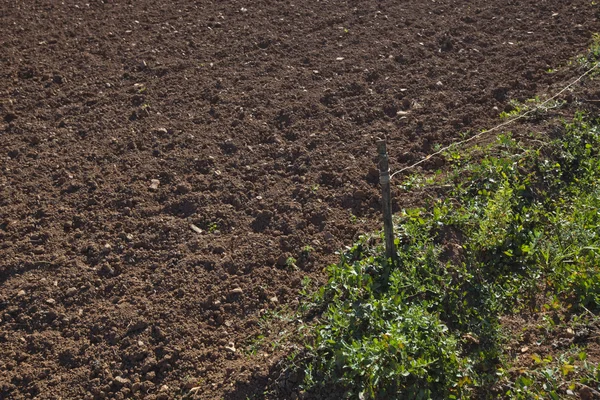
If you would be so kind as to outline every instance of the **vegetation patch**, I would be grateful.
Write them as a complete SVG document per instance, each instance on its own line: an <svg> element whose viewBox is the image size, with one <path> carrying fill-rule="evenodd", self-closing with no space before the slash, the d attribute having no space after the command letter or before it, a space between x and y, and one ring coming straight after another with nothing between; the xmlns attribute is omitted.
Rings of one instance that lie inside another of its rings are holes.
<svg viewBox="0 0 600 400"><path fill-rule="evenodd" d="M421 398L561 398L572 395L597 394L600 377L595 350L600 293L600 160L600 120L578 113L572 121L560 124L548 134L514 139L509 133L499 137L496 143L460 152L451 149L446 155L452 171L431 179L407 178L406 187L436 193L423 207L403 210L397 217L395 229L399 261L395 266L385 259L381 234L366 235L342 254L339 263L328 267L329 282L308 300L319 316L317 330L310 336L304 372L306 389L315 393L341 393L350 398ZM552 341L558 337L566 339L554 347Z"/></svg>

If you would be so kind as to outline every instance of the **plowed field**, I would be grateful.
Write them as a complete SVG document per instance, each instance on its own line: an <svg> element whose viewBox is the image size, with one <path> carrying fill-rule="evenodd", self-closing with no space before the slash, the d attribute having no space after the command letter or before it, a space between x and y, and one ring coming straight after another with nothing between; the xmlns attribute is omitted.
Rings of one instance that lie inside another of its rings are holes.
<svg viewBox="0 0 600 400"><path fill-rule="evenodd" d="M241 399L262 393L287 349L269 345L254 353L248 344L262 335L269 341L284 331L264 331L263 315L297 307L302 278L324 279L323 267L337 259L335 253L360 235L381 226L375 138L387 136L393 170L414 161L465 133L493 125L512 99L522 100L551 92L573 78L577 68L567 66L590 45L592 33L600 31L597 5L588 0L468 1L236 1L147 0L127 1L0 1L0 398L80 399L175 398L191 393L198 399ZM443 167L443 160L433 158L422 166L430 171ZM395 190L395 209L413 200Z"/></svg>

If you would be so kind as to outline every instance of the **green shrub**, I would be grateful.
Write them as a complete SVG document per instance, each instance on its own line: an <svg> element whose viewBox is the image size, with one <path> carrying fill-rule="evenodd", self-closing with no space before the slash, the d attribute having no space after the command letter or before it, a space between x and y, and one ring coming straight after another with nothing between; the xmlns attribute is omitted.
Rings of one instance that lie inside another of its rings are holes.
<svg viewBox="0 0 600 400"><path fill-rule="evenodd" d="M561 305L575 312L582 309L595 311L600 309L600 200L599 122L578 114L571 123L565 125L555 138L546 137L541 148L539 139L519 143L507 135L501 136L496 144L485 149L479 162L469 161L471 155L449 158L457 165L448 178L451 189L422 208L404 210L398 217L395 229L399 263L393 267L384 257L381 236L366 236L343 254L339 263L328 268L329 280L312 301L323 310L318 327L309 348L311 359L306 368L306 386L310 389L335 386L352 398L403 399L466 398L479 388L492 387L499 378L503 344L500 333L499 316L540 307L539 300ZM530 378L522 377L512 386L517 387ZM543 397L549 394L539 388L536 394Z"/></svg>

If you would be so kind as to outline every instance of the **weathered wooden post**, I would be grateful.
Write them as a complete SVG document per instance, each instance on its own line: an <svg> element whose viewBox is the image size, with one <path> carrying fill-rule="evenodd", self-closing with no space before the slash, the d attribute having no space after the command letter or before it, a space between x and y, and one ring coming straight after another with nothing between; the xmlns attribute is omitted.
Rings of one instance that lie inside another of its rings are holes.
<svg viewBox="0 0 600 400"><path fill-rule="evenodd" d="M390 178L389 164L385 138L377 141L379 157L379 162L380 182L382 190L382 204L384 224L384 228L386 252L386 257L389 261L391 259L392 264L396 264L397 257L394 240L392 216Z"/></svg>

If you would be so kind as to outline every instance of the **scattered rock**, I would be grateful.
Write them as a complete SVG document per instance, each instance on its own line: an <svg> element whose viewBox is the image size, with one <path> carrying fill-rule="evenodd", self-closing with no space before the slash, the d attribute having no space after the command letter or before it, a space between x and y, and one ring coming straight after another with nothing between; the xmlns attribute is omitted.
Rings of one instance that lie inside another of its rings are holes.
<svg viewBox="0 0 600 400"><path fill-rule="evenodd" d="M202 234L203 233L202 229L197 226L193 224L190 224L190 228L195 232L199 234Z"/></svg>
<svg viewBox="0 0 600 400"><path fill-rule="evenodd" d="M567 328L565 336L568 338L573 338L575 335L575 333L573 329L571 328Z"/></svg>
<svg viewBox="0 0 600 400"><path fill-rule="evenodd" d="M122 376L118 376L113 379L113 384L120 387L125 386L130 384L131 382L129 379L121 377Z"/></svg>
<svg viewBox="0 0 600 400"><path fill-rule="evenodd" d="M223 347L229 352L232 353L236 353L237 349L236 351L235 344L233 342L229 342L228 346Z"/></svg>
<svg viewBox="0 0 600 400"><path fill-rule="evenodd" d="M17 297L22 297L26 295L26 294L25 290L21 290L17 293Z"/></svg>
<svg viewBox="0 0 600 400"><path fill-rule="evenodd" d="M195 386L197 387L192 387L190 390L190 394L194 394L198 392L202 387L200 386Z"/></svg>
<svg viewBox="0 0 600 400"><path fill-rule="evenodd" d="M71 287L67 289L66 294L69 298L70 297L76 294L78 290L74 287Z"/></svg>
<svg viewBox="0 0 600 400"><path fill-rule="evenodd" d="M160 181L157 179L152 179L150 182L149 189L153 191L156 191L158 188L160 184Z"/></svg>
<svg viewBox="0 0 600 400"><path fill-rule="evenodd" d="M239 287L232 289L230 293L232 295L239 295L243 294L243 289Z"/></svg>
<svg viewBox="0 0 600 400"><path fill-rule="evenodd" d="M47 298L49 299L46 299L46 303L52 305L54 305L56 303L55 299L51 298Z"/></svg>

